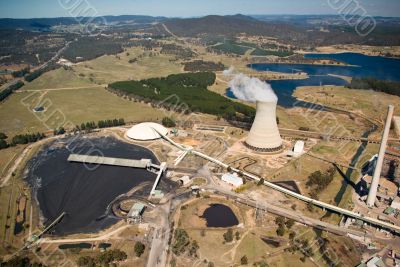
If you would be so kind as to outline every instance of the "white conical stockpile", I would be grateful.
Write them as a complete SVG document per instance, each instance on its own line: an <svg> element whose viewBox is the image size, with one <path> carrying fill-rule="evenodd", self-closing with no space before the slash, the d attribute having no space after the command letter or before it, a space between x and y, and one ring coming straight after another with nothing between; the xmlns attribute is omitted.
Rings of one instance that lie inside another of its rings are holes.
<svg viewBox="0 0 400 267"><path fill-rule="evenodd" d="M276 152L282 150L282 141L277 124L276 119L276 108L277 102L272 101L270 102L265 102L257 101L256 115L252 126L249 134L245 142L246 146L253 150L261 152Z"/></svg>

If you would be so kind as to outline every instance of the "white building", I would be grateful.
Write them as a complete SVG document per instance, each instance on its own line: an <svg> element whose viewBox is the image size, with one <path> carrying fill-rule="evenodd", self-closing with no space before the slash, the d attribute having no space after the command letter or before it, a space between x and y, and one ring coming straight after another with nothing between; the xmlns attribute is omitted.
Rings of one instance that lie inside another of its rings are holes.
<svg viewBox="0 0 400 267"><path fill-rule="evenodd" d="M392 202L390 206L392 208L396 209L400 211L400 198L396 197Z"/></svg>
<svg viewBox="0 0 400 267"><path fill-rule="evenodd" d="M133 127L128 130L126 134L128 138L140 141L144 141L155 140L161 138L160 134L165 135L169 134L168 133L168 129L161 125L157 123L149 122L144 122L146 123L141 123L133 126Z"/></svg>
<svg viewBox="0 0 400 267"><path fill-rule="evenodd" d="M66 59L62 58L60 58L57 63L58 64L65 66L70 67L74 64L73 63Z"/></svg>
<svg viewBox="0 0 400 267"><path fill-rule="evenodd" d="M371 258L368 262L367 260L366 266L369 267L382 267L386 265L383 262L381 258L378 257L375 257Z"/></svg>
<svg viewBox="0 0 400 267"><path fill-rule="evenodd" d="M299 140L298 142L297 140L294 146L293 151L294 157L298 157L299 156L303 153L304 149L304 145L305 145L304 141Z"/></svg>
<svg viewBox="0 0 400 267"><path fill-rule="evenodd" d="M243 181L242 178L239 177L235 174L227 173L223 175L222 176L222 180L230 185L235 188L239 187L243 185Z"/></svg>
<svg viewBox="0 0 400 267"><path fill-rule="evenodd" d="M127 221L130 223L140 223L142 219L142 215L145 207L144 204L140 203L135 203L130 210L127 216Z"/></svg>
<svg viewBox="0 0 400 267"><path fill-rule="evenodd" d="M178 180L182 186L185 186L191 182L191 180L189 176L183 176Z"/></svg>

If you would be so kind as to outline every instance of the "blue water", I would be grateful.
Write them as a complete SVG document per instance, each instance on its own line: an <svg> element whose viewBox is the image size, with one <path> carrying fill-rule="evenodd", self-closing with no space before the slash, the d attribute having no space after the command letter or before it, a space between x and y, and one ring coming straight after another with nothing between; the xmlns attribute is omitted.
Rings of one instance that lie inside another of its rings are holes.
<svg viewBox="0 0 400 267"><path fill-rule="evenodd" d="M342 53L338 54L309 54L305 55L306 58L310 58L319 59L323 58L336 60L352 65L356 65L360 67L350 67L346 66L340 67L332 71L337 71L335 72L328 72L332 74L343 75L354 77L373 77L377 79L384 80L400 81L400 59L396 59L383 57L379 56L368 56L360 54L354 53Z"/></svg>
<svg viewBox="0 0 400 267"><path fill-rule="evenodd" d="M373 77L382 80L387 80L400 81L400 59L395 59L376 56L366 56L361 54L351 53L342 53L340 54L306 54L305 58L326 59L332 59L352 65L352 66L321 65L299 64L291 64L269 63L251 64L250 67L258 71L270 71L288 73L304 72L308 74L310 78L299 80L278 80L266 81L271 85L278 97L278 104L283 107L304 106L304 102L296 100L292 95L296 87L303 86L334 85L343 86L348 84L344 79L332 76L328 74L355 77ZM227 89L227 97L235 98L231 91Z"/></svg>
<svg viewBox="0 0 400 267"><path fill-rule="evenodd" d="M275 80L267 81L272 87L275 93L278 97L278 105L288 108L296 106L297 107L310 107L311 105L302 101L297 100L296 98L292 96L293 92L297 87L302 86L311 86L328 85L332 85L343 86L348 84L345 80L335 77L326 75L324 76L311 76L307 79L295 80ZM230 89L227 89L226 95L231 98L236 98Z"/></svg>

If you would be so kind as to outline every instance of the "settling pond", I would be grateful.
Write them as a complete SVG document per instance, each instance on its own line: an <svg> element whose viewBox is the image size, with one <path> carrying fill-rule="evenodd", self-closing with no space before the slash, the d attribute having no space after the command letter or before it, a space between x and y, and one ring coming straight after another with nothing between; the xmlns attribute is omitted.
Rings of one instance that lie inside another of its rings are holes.
<svg viewBox="0 0 400 267"><path fill-rule="evenodd" d="M231 227L237 225L239 222L237 218L231 209L231 208L225 205L219 204L211 204L204 212L202 216L206 221L207 225L207 227Z"/></svg>
<svg viewBox="0 0 400 267"><path fill-rule="evenodd" d="M99 138L79 138L70 144L71 139L64 139L58 140L44 147L28 164L26 178L39 204L46 226L64 211L68 214L60 222L51 232L58 235L95 232L110 226L119 220L110 212L109 204L119 196L142 184L147 184L142 189L135 193L135 197L147 197L150 191L156 175L145 170L112 166L96 166L90 165L86 166L81 163L71 163L66 160L70 153L89 154L94 148L100 150L104 156L135 159L147 158L158 164L156 157L150 150L136 145L128 144L111 137L103 137ZM158 188L166 192L175 188L176 184L162 177Z"/></svg>

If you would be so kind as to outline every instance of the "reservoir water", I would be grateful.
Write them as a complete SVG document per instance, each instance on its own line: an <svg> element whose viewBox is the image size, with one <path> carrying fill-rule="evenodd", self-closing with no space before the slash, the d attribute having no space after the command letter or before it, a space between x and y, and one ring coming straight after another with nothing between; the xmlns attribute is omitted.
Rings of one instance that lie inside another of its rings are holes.
<svg viewBox="0 0 400 267"><path fill-rule="evenodd" d="M68 213L56 227L53 232L58 235L69 234L81 232L95 232L111 225L120 220L108 212L108 205L119 196L144 183L149 184L136 194L147 198L156 175L143 169L139 169L111 166L99 166L95 168L87 168L81 163L73 163L66 161L74 146L74 153L85 154L91 149L96 148L103 152L104 156L135 159L149 158L155 163L159 163L151 151L142 147L126 143L110 137L104 138L80 138L67 146L70 139L58 140L44 147L29 163L27 169L29 170L26 178L29 183L38 202L46 226L64 211ZM159 187L165 192L173 189L175 184L166 179L162 178Z"/></svg>
<svg viewBox="0 0 400 267"><path fill-rule="evenodd" d="M370 56L354 53L341 53L339 54L306 54L305 58L324 59L333 59L350 65L352 66L322 65L299 64L263 63L248 65L253 69L259 71L268 71L288 73L304 72L308 74L310 78L298 80L274 80L268 81L271 85L278 97L278 104L284 107L304 106L304 103L295 99L292 95L296 87L303 86L334 85L339 86L348 85L348 82L338 77L330 75L335 75L355 77L371 77L382 80L400 81L400 59L396 59L374 56ZM228 97L235 98L232 93L228 88L227 93Z"/></svg>

